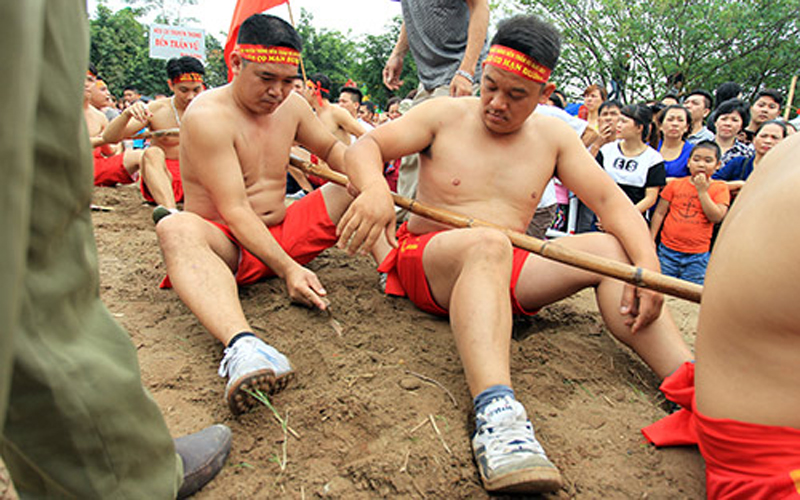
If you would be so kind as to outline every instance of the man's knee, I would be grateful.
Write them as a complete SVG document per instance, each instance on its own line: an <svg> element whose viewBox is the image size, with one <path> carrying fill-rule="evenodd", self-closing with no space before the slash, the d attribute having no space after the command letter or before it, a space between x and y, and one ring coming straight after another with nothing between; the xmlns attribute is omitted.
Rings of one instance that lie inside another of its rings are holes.
<svg viewBox="0 0 800 500"><path fill-rule="evenodd" d="M143 151L142 158L143 162L150 163L150 164L157 163L165 163L165 153L161 148L157 147L150 147Z"/></svg>
<svg viewBox="0 0 800 500"><path fill-rule="evenodd" d="M465 262L478 261L490 262L503 265L510 264L513 258L513 247L508 237L498 230L487 228L470 228L466 233L467 242L466 240L464 251L460 253Z"/></svg>
<svg viewBox="0 0 800 500"><path fill-rule="evenodd" d="M161 249L165 256L171 254L188 245L196 244L204 240L202 224L206 223L197 216L193 214L184 212L180 212L169 216L161 220L156 226L156 232Z"/></svg>

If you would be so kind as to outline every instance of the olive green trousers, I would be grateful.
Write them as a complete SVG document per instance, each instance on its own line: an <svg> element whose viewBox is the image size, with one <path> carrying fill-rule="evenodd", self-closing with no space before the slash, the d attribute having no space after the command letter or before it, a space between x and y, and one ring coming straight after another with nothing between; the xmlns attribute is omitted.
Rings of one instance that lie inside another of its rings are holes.
<svg viewBox="0 0 800 500"><path fill-rule="evenodd" d="M136 352L127 333L115 322L99 299L97 260L90 211L93 167L82 107L83 86L88 60L88 31L84 0L0 0L0 166L0 330L0 451L21 498L106 498L161 499L174 498L182 478L182 465L158 407L141 384Z"/></svg>

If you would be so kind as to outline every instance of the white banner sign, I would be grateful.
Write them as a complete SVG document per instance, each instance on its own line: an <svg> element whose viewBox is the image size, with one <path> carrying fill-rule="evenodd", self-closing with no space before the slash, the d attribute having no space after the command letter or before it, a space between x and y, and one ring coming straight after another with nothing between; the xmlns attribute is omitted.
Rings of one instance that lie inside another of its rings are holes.
<svg viewBox="0 0 800 500"><path fill-rule="evenodd" d="M149 48L149 54L151 58L168 59L184 56L190 56L205 61L206 55L204 30L192 28L155 24L150 25Z"/></svg>

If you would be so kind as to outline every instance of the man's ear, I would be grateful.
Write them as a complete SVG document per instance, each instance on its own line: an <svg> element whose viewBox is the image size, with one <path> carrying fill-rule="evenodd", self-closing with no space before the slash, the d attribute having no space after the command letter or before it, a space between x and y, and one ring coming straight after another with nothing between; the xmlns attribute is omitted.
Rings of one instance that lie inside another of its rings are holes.
<svg viewBox="0 0 800 500"><path fill-rule="evenodd" d="M544 105L548 101L550 97L556 88L555 84L551 82L546 82L548 83L543 84L542 90L540 94L539 103Z"/></svg>
<svg viewBox="0 0 800 500"><path fill-rule="evenodd" d="M233 50L230 57L230 65L231 73L235 76L241 73L244 67L244 62L239 53Z"/></svg>

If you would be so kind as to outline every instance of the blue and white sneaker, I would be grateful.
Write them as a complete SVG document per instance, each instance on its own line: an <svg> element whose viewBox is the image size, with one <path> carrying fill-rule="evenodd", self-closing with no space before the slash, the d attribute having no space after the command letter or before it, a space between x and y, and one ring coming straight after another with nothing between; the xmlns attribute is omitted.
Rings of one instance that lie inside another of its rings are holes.
<svg viewBox="0 0 800 500"><path fill-rule="evenodd" d="M265 394L272 394L283 389L293 377L294 373L289 360L281 353L258 338L250 336L238 339L233 347L225 349L224 356L219 369L219 376L228 378L226 389L226 399L230 409L235 416L247 411L255 405L257 400L246 392L258 390Z"/></svg>
<svg viewBox="0 0 800 500"><path fill-rule="evenodd" d="M563 484L559 471L548 459L542 447L535 438L532 425L522 404L510 397L494 399L481 413L476 415L476 429L472 442L473 451L484 487L489 492L519 493L550 492L559 490Z"/></svg>

